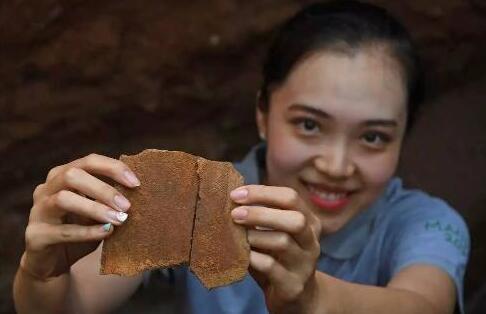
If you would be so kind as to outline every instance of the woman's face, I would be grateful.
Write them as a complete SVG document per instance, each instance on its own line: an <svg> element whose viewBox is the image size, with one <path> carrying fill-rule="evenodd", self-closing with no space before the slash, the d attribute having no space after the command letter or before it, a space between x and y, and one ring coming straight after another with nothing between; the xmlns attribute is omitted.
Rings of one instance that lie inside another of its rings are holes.
<svg viewBox="0 0 486 314"><path fill-rule="evenodd" d="M266 137L268 147L266 159L267 172L266 183L270 185L293 187L300 195L308 208L316 214L322 223L323 235L335 232L361 211L366 209L380 196L396 169L406 122L406 92L399 65L383 48L377 47L361 48L353 54L326 51L313 54L301 61L288 76L286 81L272 92L268 114L257 110L258 131Z"/></svg>

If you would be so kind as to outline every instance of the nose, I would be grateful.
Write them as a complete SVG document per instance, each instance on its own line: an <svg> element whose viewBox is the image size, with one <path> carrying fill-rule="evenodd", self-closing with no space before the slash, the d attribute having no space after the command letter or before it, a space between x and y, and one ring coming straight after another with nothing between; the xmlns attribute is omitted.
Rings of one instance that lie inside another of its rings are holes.
<svg viewBox="0 0 486 314"><path fill-rule="evenodd" d="M325 174L330 177L337 179L344 179L350 177L354 173L356 168L349 155L346 148L338 146L336 147L326 147L322 153L317 156L314 160L314 164L317 170Z"/></svg>

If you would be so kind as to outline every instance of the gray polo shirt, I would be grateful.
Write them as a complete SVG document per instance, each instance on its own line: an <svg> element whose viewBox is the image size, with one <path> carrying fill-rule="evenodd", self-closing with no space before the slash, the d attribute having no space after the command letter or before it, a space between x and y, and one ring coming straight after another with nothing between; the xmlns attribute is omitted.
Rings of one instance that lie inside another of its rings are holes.
<svg viewBox="0 0 486 314"><path fill-rule="evenodd" d="M445 271L455 283L460 311L463 313L463 279L470 246L468 229L461 216L442 200L430 196L418 190L408 190L403 187L400 179L392 178L381 197L370 207L355 217L336 233L321 239L321 256L318 261L317 269L332 276L351 282L377 286L386 286L392 277L403 268L417 263L433 265ZM184 312L208 314L225 313L249 313L254 314L267 313L263 293L256 283L249 275L241 282L207 291L193 274L185 268L176 269L174 282L183 297ZM242 162L234 164L245 178L245 184L259 184L261 176L261 171L264 167L265 146L261 144L252 149Z"/></svg>

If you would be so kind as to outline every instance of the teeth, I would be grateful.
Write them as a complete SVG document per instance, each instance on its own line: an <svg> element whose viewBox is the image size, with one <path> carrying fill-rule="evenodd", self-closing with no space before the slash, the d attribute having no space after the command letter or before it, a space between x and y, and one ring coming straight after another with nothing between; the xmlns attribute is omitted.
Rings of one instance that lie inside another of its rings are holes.
<svg viewBox="0 0 486 314"><path fill-rule="evenodd" d="M325 199L329 201L335 201L346 197L346 193L339 193L327 192L320 190L319 190L312 186L309 186L309 190L313 193L317 194L319 197Z"/></svg>

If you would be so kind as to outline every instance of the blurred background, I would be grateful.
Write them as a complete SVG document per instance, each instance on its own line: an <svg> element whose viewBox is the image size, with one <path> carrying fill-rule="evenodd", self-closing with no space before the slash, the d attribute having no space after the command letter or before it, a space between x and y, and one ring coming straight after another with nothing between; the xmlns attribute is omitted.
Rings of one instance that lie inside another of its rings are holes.
<svg viewBox="0 0 486 314"><path fill-rule="evenodd" d="M23 238L35 186L43 182L50 168L94 152L114 157L124 153L135 153L147 148L176 149L218 160L240 159L257 138L254 116L254 100L260 81L260 64L274 27L309 1L275 0L242 1L230 0L187 1L159 0L40 0L34 1L0 0L0 313L12 313L11 284L24 245ZM466 277L465 295L468 313L486 313L486 84L486 0L404 0L400 1L372 1L387 8L408 26L418 43L427 72L428 100L417 126L407 140L399 173L407 183L444 198L461 213L470 226L472 241L471 259ZM139 291L119 313L150 313L171 294L164 286L150 292ZM158 313L171 313L170 305L166 307Z"/></svg>

